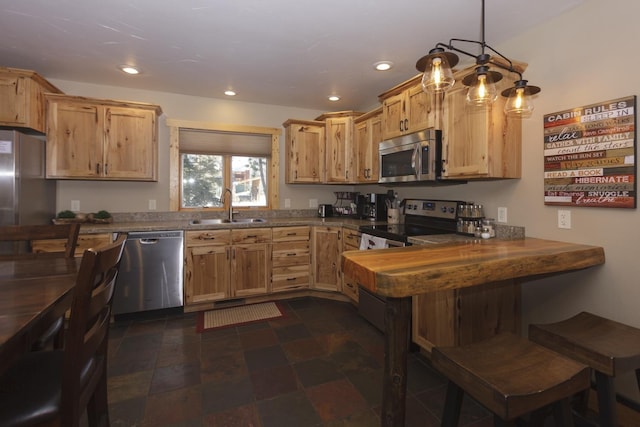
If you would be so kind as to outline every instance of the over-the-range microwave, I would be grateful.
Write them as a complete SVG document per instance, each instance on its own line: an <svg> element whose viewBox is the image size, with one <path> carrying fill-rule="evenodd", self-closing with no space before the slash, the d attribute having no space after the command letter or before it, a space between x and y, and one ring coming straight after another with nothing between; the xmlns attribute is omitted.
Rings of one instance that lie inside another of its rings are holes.
<svg viewBox="0 0 640 427"><path fill-rule="evenodd" d="M440 179L442 167L442 144L441 131L430 128L422 131L383 141L379 145L379 183L435 181Z"/></svg>

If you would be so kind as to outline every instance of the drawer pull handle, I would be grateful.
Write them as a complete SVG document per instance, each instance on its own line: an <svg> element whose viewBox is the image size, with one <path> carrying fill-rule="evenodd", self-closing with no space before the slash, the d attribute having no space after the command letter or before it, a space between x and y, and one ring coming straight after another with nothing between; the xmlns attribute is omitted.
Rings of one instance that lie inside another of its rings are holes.
<svg viewBox="0 0 640 427"><path fill-rule="evenodd" d="M212 236L213 235L203 234L205 235L200 235L199 238L201 240L215 240L216 237Z"/></svg>
<svg viewBox="0 0 640 427"><path fill-rule="evenodd" d="M295 256L298 254L294 253L289 253L285 256Z"/></svg>
<svg viewBox="0 0 640 427"><path fill-rule="evenodd" d="M290 232L292 233L287 233L287 236L295 236L298 234L294 232Z"/></svg>
<svg viewBox="0 0 640 427"><path fill-rule="evenodd" d="M297 279L295 277L291 277L286 279L288 281L293 281Z"/></svg>

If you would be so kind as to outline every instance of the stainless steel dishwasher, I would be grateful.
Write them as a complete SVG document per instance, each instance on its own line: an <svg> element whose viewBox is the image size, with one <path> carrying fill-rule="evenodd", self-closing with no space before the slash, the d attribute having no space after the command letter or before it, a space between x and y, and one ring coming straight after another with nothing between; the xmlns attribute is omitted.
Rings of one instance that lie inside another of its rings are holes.
<svg viewBox="0 0 640 427"><path fill-rule="evenodd" d="M125 245L115 289L113 304L113 314L115 315L170 308L183 306L183 231L154 231L150 232L129 232Z"/></svg>

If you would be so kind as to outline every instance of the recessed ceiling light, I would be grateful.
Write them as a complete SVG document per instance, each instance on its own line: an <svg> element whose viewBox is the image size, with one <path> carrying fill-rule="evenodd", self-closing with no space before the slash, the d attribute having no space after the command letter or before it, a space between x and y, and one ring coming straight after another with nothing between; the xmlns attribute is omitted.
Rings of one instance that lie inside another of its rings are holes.
<svg viewBox="0 0 640 427"><path fill-rule="evenodd" d="M235 96L236 94L236 92L232 90L226 90L224 93L225 95L230 96Z"/></svg>
<svg viewBox="0 0 640 427"><path fill-rule="evenodd" d="M332 95L328 97L329 100L333 102L339 101L340 99L340 97L336 95Z"/></svg>
<svg viewBox="0 0 640 427"><path fill-rule="evenodd" d="M376 70L381 71L386 71L392 68L393 66L393 62L389 61L380 61L373 64Z"/></svg>
<svg viewBox="0 0 640 427"><path fill-rule="evenodd" d="M127 65L123 65L119 67L121 71L131 75L135 75L140 73L140 71L138 68L131 66Z"/></svg>

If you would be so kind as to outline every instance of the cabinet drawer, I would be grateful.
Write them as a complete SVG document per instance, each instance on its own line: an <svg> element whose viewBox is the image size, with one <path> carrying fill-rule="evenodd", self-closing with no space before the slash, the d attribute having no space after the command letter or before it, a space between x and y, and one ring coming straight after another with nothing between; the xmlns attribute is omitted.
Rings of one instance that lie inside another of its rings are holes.
<svg viewBox="0 0 640 427"><path fill-rule="evenodd" d="M345 281L343 284L343 288L342 290L344 294L353 300L357 302L359 298L359 289L356 283L349 281Z"/></svg>
<svg viewBox="0 0 640 427"><path fill-rule="evenodd" d="M196 231L187 231L185 234L185 241L187 246L212 245L228 245L231 241L231 234L230 230L200 230Z"/></svg>
<svg viewBox="0 0 640 427"><path fill-rule="evenodd" d="M352 230L348 228L343 228L343 234L342 234L344 238L343 242L344 250L351 250L351 248L356 249L360 249L360 237L362 233L356 230ZM349 247L349 249L346 248Z"/></svg>
<svg viewBox="0 0 640 427"><path fill-rule="evenodd" d="M308 287L310 279L310 267L308 263L307 265L303 265L283 267L274 267L272 270L272 291L285 290L295 288Z"/></svg>
<svg viewBox="0 0 640 427"><path fill-rule="evenodd" d="M275 243L272 246L272 264L274 267L292 265L305 265L308 267L310 264L310 255L309 242L307 241L297 242Z"/></svg>
<svg viewBox="0 0 640 427"><path fill-rule="evenodd" d="M309 240L310 236L310 226L297 226L293 227L273 227L273 242L284 242L288 241Z"/></svg>
<svg viewBox="0 0 640 427"><path fill-rule="evenodd" d="M235 229L231 230L231 236L233 244L240 244L263 243L271 243L271 234L272 236L271 228L248 228L246 229Z"/></svg>

